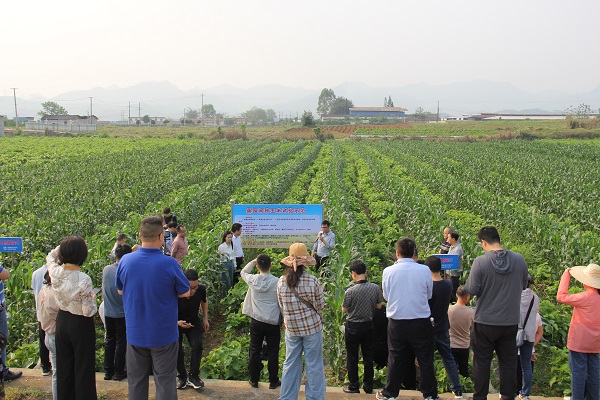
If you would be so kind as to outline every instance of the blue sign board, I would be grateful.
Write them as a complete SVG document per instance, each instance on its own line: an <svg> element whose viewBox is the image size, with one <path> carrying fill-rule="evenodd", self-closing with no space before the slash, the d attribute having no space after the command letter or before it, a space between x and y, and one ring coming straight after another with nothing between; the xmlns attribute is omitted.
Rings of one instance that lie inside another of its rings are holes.
<svg viewBox="0 0 600 400"><path fill-rule="evenodd" d="M6 237L0 237L0 252L23 252L23 238Z"/></svg>
<svg viewBox="0 0 600 400"><path fill-rule="evenodd" d="M458 270L459 266L458 263L459 259L459 255L455 254L432 254L435 256L441 259L442 266L442 270Z"/></svg>

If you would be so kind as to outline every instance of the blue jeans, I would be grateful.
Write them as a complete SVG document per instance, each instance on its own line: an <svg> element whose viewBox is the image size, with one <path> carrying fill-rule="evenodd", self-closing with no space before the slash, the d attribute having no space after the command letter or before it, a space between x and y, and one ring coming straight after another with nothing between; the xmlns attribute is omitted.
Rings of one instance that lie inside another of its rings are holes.
<svg viewBox="0 0 600 400"><path fill-rule="evenodd" d="M55 334L46 333L45 338L45 344L49 351L51 360L52 372L52 386L53 400L57 400L57 388L56 365L56 347Z"/></svg>
<svg viewBox="0 0 600 400"><path fill-rule="evenodd" d="M460 380L456 361L454 358L450 345L449 331L446 329L441 332L435 333L435 341L437 350L443 362L447 374L450 381L450 389L454 392L463 390Z"/></svg>
<svg viewBox="0 0 600 400"><path fill-rule="evenodd" d="M531 359L533 347L533 342L528 341L524 340L523 345L519 349L519 354L520 362L522 373L522 386L519 393L523 396L530 396L532 387L532 366Z"/></svg>
<svg viewBox="0 0 600 400"><path fill-rule="evenodd" d="M5 335L8 340L9 334L8 329L6 309L6 306L3 302L3 308L1 312L0 313L0 332ZM7 372L6 361L6 347L1 351L2 370L1 374L5 376Z"/></svg>
<svg viewBox="0 0 600 400"><path fill-rule="evenodd" d="M569 350L569 365L571 373L571 390L572 388L571 400L598 400L600 395L600 354L596 353L582 353Z"/></svg>
<svg viewBox="0 0 600 400"><path fill-rule="evenodd" d="M325 400L326 389L323 360L323 340L322 331L316 333L308 336L295 336L291 335L286 331L285 339L286 347L286 358L283 365L282 383L279 400L297 400L302 380L302 353L304 353L306 368L306 379L305 390L306 400Z"/></svg>
<svg viewBox="0 0 600 400"><path fill-rule="evenodd" d="M220 280L222 284L223 292L223 297L226 296L229 290L233 285L234 272L235 268L234 262L235 261L231 260L227 262L221 263L221 269Z"/></svg>

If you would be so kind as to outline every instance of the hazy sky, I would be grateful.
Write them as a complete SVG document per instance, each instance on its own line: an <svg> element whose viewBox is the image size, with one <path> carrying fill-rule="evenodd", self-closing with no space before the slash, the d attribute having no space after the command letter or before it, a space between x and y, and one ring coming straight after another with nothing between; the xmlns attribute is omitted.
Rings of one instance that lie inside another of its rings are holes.
<svg viewBox="0 0 600 400"><path fill-rule="evenodd" d="M480 79L511 82L519 88L530 91L559 90L573 93L590 91L600 84L600 22L600 1L596 0L494 0L472 1L458 0L330 1L183 0L161 1L149 0L55 1L7 0L2 3L0 30L0 95L12 95L11 87L17 87L20 97L38 93L49 97L68 91L115 85L123 87L146 81L168 80L182 89L207 88L222 84L245 88L266 84L275 84L312 89L335 86L345 81L356 81L376 86L391 87L421 82L439 84Z"/></svg>

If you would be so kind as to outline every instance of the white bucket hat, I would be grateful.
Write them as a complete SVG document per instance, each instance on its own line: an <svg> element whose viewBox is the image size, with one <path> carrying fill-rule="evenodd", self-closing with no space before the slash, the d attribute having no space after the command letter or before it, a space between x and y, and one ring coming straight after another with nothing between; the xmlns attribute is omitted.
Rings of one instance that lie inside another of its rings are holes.
<svg viewBox="0 0 600 400"><path fill-rule="evenodd" d="M587 266L577 266L570 268L570 274L578 281L588 286L595 288L600 289L600 266L596 264L590 264Z"/></svg>

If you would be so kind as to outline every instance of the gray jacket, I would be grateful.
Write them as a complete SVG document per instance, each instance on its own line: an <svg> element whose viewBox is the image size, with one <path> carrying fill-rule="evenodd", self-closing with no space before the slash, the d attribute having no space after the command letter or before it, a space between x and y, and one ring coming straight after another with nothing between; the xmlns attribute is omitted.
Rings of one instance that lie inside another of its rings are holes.
<svg viewBox="0 0 600 400"><path fill-rule="evenodd" d="M527 286L528 268L524 258L521 254L505 250L492 250L474 260L465 288L472 296L477 296L476 303L474 322L494 326L505 326L518 325L520 318L521 293Z"/></svg>
<svg viewBox="0 0 600 400"><path fill-rule="evenodd" d="M255 265L254 259L246 265L241 272L242 279L248 284L249 288L246 294L243 305L242 313L250 317L262 322L274 325L278 325L280 321L280 317L281 313L277 297L277 288L278 278L270 274L250 274Z"/></svg>

